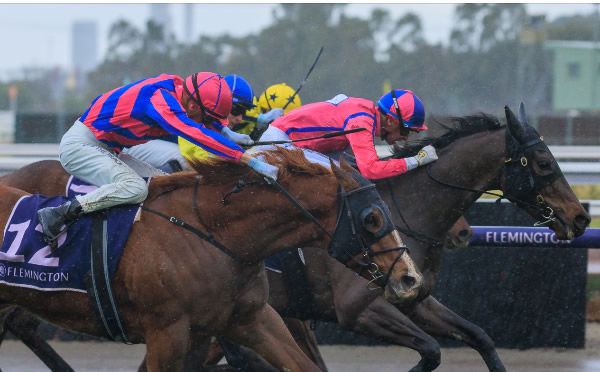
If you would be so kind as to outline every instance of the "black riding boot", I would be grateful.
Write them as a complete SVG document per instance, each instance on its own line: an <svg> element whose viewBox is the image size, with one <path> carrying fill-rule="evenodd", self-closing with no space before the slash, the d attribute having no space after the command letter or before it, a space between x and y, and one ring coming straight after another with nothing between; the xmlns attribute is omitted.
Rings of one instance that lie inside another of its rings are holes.
<svg viewBox="0 0 600 372"><path fill-rule="evenodd" d="M183 171L183 168L177 159L172 159L167 162L159 167L158 168L166 173L170 174Z"/></svg>
<svg viewBox="0 0 600 372"><path fill-rule="evenodd" d="M62 226L73 222L83 215L82 207L78 201L75 199L56 207L49 207L38 210L37 215L47 241L48 240L53 241L60 235Z"/></svg>

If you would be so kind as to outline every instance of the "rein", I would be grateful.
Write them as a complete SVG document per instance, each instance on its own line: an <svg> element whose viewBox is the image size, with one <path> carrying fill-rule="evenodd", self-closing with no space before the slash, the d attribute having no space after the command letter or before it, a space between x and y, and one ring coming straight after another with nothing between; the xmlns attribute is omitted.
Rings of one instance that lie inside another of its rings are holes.
<svg viewBox="0 0 600 372"><path fill-rule="evenodd" d="M239 263L249 266L254 265L255 262L245 260L222 244L217 241L210 235L206 234L182 220L175 217L166 215L160 212L144 206L142 205L142 209L157 215L166 219L170 222L193 233L214 246ZM196 181L194 189L193 204L194 213L199 217L196 198L199 184L199 177L196 177Z"/></svg>
<svg viewBox="0 0 600 372"><path fill-rule="evenodd" d="M314 223L323 231L328 235L330 239L334 238L311 213L307 210L290 194L275 180L269 177L265 177L266 182L276 188L289 200L308 218Z"/></svg>

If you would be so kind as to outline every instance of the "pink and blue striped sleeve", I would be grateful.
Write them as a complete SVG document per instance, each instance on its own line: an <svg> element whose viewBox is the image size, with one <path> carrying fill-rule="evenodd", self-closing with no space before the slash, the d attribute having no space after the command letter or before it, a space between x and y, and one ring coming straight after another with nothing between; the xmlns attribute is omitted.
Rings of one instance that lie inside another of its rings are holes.
<svg viewBox="0 0 600 372"><path fill-rule="evenodd" d="M174 96L165 90L158 89L151 98L146 110L147 115L162 126L166 131L182 137L199 146L209 152L227 160L238 162L244 151L240 146L215 131L209 129L204 126L193 121L189 118L179 102Z"/></svg>

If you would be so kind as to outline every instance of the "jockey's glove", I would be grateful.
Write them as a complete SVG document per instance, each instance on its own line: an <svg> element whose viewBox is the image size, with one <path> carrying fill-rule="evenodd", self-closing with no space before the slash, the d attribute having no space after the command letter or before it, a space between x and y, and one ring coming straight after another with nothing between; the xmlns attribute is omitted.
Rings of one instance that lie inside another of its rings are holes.
<svg viewBox="0 0 600 372"><path fill-rule="evenodd" d="M258 173L273 180L277 180L279 168L277 167L259 160L256 158L251 158L248 165Z"/></svg>
<svg viewBox="0 0 600 372"><path fill-rule="evenodd" d="M407 171L415 168L421 166L428 164L438 159L438 157L435 149L432 145L427 145L420 150L416 156L404 158L406 162L407 166Z"/></svg>
<svg viewBox="0 0 600 372"><path fill-rule="evenodd" d="M259 115L257 119L257 122L261 125L267 124L273 121L284 114L284 113L283 109L279 108L275 108L268 111L270 112L259 114Z"/></svg>
<svg viewBox="0 0 600 372"><path fill-rule="evenodd" d="M223 127L222 131L221 129L221 134L225 137L229 139L238 144L247 145L253 145L254 141L251 139L249 135L238 133L233 131L227 127Z"/></svg>

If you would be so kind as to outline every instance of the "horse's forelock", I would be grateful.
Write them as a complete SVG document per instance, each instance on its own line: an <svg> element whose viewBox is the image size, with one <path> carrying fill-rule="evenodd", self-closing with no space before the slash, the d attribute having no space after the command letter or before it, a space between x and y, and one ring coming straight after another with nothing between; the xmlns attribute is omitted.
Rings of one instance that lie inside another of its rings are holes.
<svg viewBox="0 0 600 372"><path fill-rule="evenodd" d="M461 117L448 117L445 122L437 119L432 120L433 124L443 128L447 131L440 136L435 138L427 138L416 140L409 140L404 147L395 151L392 156L394 158L402 158L415 155L422 148L427 145L432 145L437 149L444 148L458 139L463 137L482 132L492 130L497 130L504 127L496 117L483 113Z"/></svg>

